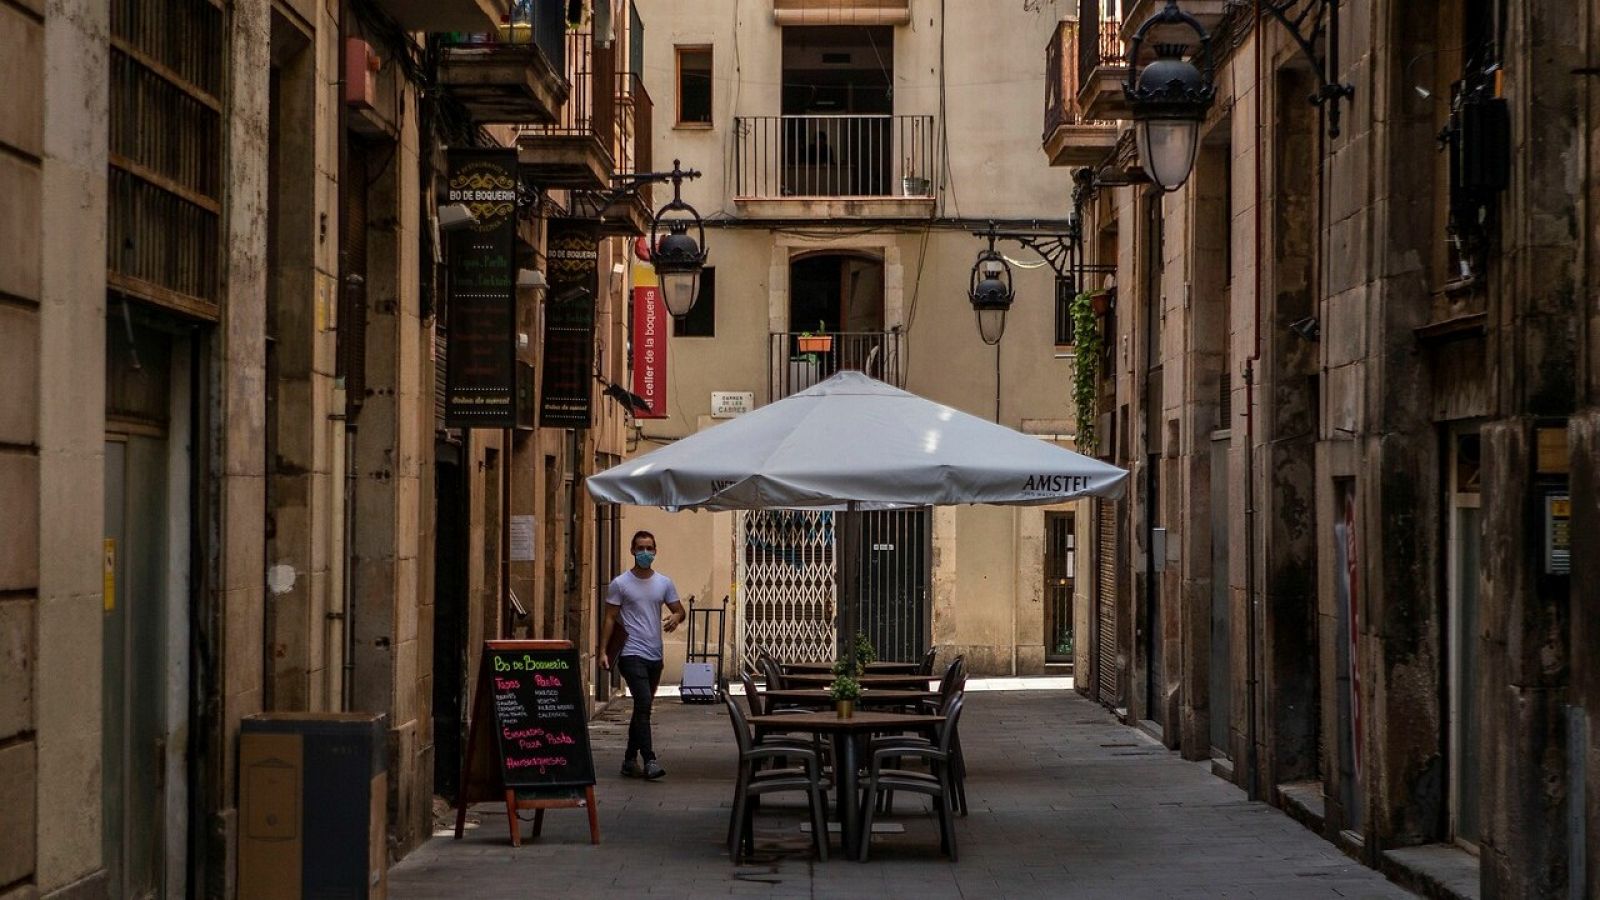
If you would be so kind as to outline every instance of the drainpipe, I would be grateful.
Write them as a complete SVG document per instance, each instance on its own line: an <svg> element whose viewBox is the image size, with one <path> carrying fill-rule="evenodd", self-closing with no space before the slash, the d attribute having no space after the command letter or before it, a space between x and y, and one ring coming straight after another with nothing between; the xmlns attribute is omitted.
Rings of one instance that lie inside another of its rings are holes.
<svg viewBox="0 0 1600 900"><path fill-rule="evenodd" d="M1245 481L1246 550L1247 700L1247 746L1246 750L1247 796L1252 801L1260 800L1258 701L1258 606L1256 575L1256 528L1254 444L1255 428L1255 368L1261 354L1261 329L1263 278L1263 162L1263 93L1265 68L1261 10L1259 3L1254 6L1253 32L1254 36L1256 76L1254 95L1255 110L1254 197L1254 236L1256 256L1254 270L1252 351L1245 361L1244 376L1246 394L1245 409L1246 476Z"/></svg>
<svg viewBox="0 0 1600 900"><path fill-rule="evenodd" d="M354 417L351 413L351 399L346 390L341 415L345 430L343 535L341 608L338 617L341 622L343 640L340 691L340 709L347 712L353 710L354 638L354 571L355 503L357 474L355 456L357 430ZM349 108L341 95L338 99L337 136L337 162L340 189L338 197L339 235L343 234L348 170L347 159L348 151ZM345 72L347 54L345 38L348 18L348 2L338 2L338 72ZM340 328L348 327L346 322L338 322Z"/></svg>
<svg viewBox="0 0 1600 900"><path fill-rule="evenodd" d="M341 687L341 709L347 712L353 710L354 651L355 645L354 626L354 566L356 523L356 497L357 475L355 458L356 448L357 426L347 411L345 424L344 551L342 555L343 581L340 615L343 627L343 653Z"/></svg>

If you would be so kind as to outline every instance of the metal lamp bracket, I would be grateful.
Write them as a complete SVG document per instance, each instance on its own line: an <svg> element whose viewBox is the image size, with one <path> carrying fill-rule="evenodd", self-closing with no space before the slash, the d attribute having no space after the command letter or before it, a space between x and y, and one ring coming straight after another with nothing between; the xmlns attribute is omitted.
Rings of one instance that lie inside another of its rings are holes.
<svg viewBox="0 0 1600 900"><path fill-rule="evenodd" d="M987 230L972 232L975 236L987 239L992 252L995 241L1008 240L1017 243L1039 255L1051 268L1059 278L1070 274L1073 254L1081 236L1075 233L1006 232L997 230L992 222Z"/></svg>
<svg viewBox="0 0 1600 900"><path fill-rule="evenodd" d="M1352 84L1337 81L1339 61L1338 16L1339 0L1256 0L1259 4L1285 27L1300 50L1312 63L1319 81L1318 90L1308 99L1313 105L1326 110L1329 137L1339 137L1341 113L1339 101L1353 98L1356 90ZM1326 41L1327 55L1320 54L1317 47Z"/></svg>

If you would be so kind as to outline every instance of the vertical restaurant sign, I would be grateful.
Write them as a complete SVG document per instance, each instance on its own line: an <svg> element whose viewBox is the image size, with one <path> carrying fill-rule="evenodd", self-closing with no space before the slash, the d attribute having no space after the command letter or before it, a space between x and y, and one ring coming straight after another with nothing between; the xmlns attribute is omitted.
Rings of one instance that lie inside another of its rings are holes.
<svg viewBox="0 0 1600 900"><path fill-rule="evenodd" d="M593 222L553 218L549 223L547 241L547 283L543 365L539 417L541 427L588 428L592 422L595 309L598 290L598 230Z"/></svg>
<svg viewBox="0 0 1600 900"><path fill-rule="evenodd" d="M507 428L516 426L516 372L515 259L518 158L514 148L449 150L448 204L463 203L473 212L477 222L449 236L449 308L445 421L449 427L480 428Z"/></svg>
<svg viewBox="0 0 1600 900"><path fill-rule="evenodd" d="M632 392L649 404L649 410L631 410L636 418L667 418L666 401L667 379L668 325L670 321L653 268L643 262L634 266L635 284L633 293L632 352Z"/></svg>

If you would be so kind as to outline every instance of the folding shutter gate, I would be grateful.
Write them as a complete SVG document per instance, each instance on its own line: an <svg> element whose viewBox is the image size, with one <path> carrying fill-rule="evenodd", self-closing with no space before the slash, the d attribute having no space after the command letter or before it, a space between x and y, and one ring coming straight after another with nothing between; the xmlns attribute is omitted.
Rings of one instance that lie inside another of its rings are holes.
<svg viewBox="0 0 1600 900"><path fill-rule="evenodd" d="M1115 503L1108 500L1096 500L1098 525L1096 590L1097 620L1095 654L1098 688L1098 698L1102 703L1115 705L1121 701L1118 688L1116 599L1117 595L1116 563L1117 557L1117 528Z"/></svg>
<svg viewBox="0 0 1600 900"><path fill-rule="evenodd" d="M786 662L823 661L834 659L837 636L835 625L837 588L835 563L834 516L831 512L764 510L739 514L734 546L742 592L742 658L751 661L753 647L759 643Z"/></svg>

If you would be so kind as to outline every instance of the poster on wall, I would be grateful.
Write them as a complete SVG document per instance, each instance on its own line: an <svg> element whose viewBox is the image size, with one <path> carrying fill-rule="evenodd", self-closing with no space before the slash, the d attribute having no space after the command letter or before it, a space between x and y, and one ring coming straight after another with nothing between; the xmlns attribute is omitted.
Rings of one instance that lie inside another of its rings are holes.
<svg viewBox="0 0 1600 900"><path fill-rule="evenodd" d="M633 415L640 419L655 419L667 417L666 400L667 359L670 316L667 312L658 284L636 284L633 297L632 348L632 392L648 403L648 410L635 409Z"/></svg>
<svg viewBox="0 0 1600 900"><path fill-rule="evenodd" d="M449 235L449 295L445 409L445 425L460 428L510 428L516 424L515 248L517 197L517 152L513 149L466 149L449 151L448 204L463 204L472 212L476 222Z"/></svg>
<svg viewBox="0 0 1600 900"><path fill-rule="evenodd" d="M598 287L598 230L593 222L554 218L549 223L547 242L547 297L545 307L544 357L538 422L542 427L587 428L592 424L592 402L595 380L593 371L595 312Z"/></svg>

